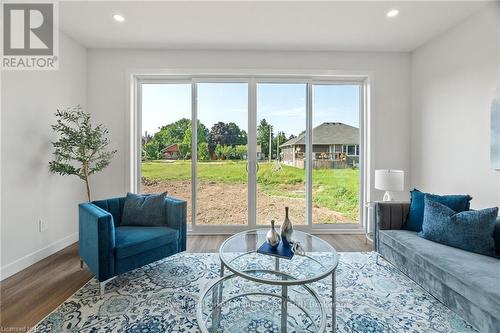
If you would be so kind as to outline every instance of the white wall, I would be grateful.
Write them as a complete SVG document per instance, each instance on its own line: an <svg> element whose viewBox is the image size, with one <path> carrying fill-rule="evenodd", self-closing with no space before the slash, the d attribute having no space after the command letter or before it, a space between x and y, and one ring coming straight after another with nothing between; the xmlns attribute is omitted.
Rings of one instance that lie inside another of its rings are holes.
<svg viewBox="0 0 500 333"><path fill-rule="evenodd" d="M494 97L499 97L500 79L499 27L498 12L499 4L495 3L449 31L414 51L412 57L411 169L411 185L423 190L439 193L468 193L473 196L472 207L477 208L500 205L500 172L492 170L490 166L490 105Z"/></svg>
<svg viewBox="0 0 500 333"><path fill-rule="evenodd" d="M52 151L50 141L53 137L50 127L54 120L55 109L80 103L92 113L95 121L104 123L110 131L111 146L119 152L108 169L90 179L95 199L125 194L129 187L129 118L128 99L129 83L127 74L136 69L179 69L186 68L298 70L342 70L369 71L373 73L373 123L374 168L400 168L410 172L409 155L409 98L410 66L408 53L352 53L334 52L320 53L298 52L246 52L126 50L87 50L62 34L60 40L60 71L36 72L2 72L1 153L2 163L1 210L1 257L2 279L77 240L77 204L85 199L83 184L78 179L49 174L48 166ZM48 221L49 229L41 234L37 229L40 217ZM383 194L375 192L377 199Z"/></svg>
<svg viewBox="0 0 500 333"><path fill-rule="evenodd" d="M120 50L90 49L88 53L88 97L89 109L94 112L97 120L107 125L110 131L112 145L116 146L118 152L110 168L95 177L94 184L95 198L102 198L124 194L129 188L129 139L130 132L129 125L128 92L130 83L127 74L134 71L158 69L223 69L298 70L338 70L371 71L374 76L373 99L373 144L374 168L401 168L410 173L410 129L409 124L410 100L409 53L358 53L336 52L244 52L132 50ZM382 195L378 190L374 197L380 199Z"/></svg>
<svg viewBox="0 0 500 333"><path fill-rule="evenodd" d="M55 120L54 113L56 109L80 104L85 108L87 99L87 50L62 33L59 39L60 70L56 71L2 71L1 76L2 81L1 94L1 180L1 279L5 278L77 240L78 225L77 216L77 204L85 200L83 183L74 177L64 177L49 173L48 166L52 151L51 142L54 138L50 126ZM44 233L39 232L38 222L41 217L48 223L48 228Z"/></svg>

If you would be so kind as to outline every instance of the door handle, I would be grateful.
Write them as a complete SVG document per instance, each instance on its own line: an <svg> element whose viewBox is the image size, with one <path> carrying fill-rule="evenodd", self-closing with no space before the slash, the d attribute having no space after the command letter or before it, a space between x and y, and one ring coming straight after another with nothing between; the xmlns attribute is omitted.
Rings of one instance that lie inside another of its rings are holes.
<svg viewBox="0 0 500 333"><path fill-rule="evenodd" d="M258 162L254 162L255 164L256 175L258 172L260 167L259 166ZM249 170L249 163L248 161L245 165L246 171L248 174Z"/></svg>

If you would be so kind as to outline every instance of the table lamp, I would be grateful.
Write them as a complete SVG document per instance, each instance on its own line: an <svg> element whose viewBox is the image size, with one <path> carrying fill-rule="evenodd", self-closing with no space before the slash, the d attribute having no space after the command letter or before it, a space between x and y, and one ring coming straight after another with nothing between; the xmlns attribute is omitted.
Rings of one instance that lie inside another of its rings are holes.
<svg viewBox="0 0 500 333"><path fill-rule="evenodd" d="M383 199L383 201L394 201L393 191L404 191L404 170L398 170L382 169L380 170L375 170L375 188L379 190L384 190L385 192Z"/></svg>

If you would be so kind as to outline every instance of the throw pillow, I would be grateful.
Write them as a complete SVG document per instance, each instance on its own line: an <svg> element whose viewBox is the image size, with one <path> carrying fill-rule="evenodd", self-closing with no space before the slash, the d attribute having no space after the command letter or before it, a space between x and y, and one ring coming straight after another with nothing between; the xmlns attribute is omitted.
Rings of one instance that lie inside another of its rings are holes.
<svg viewBox="0 0 500 333"><path fill-rule="evenodd" d="M444 205L456 212L460 212L469 210L471 197L468 195L438 195L422 192L416 189L411 192L411 202L407 219L404 228L404 229L418 232L422 230L422 226L424 214L424 196L429 195L431 199Z"/></svg>
<svg viewBox="0 0 500 333"><path fill-rule="evenodd" d="M446 206L434 200L429 196L425 195L425 207L422 231L418 233L420 237L450 246L477 253L490 256L495 256L495 244L493 236L496 220L498 212L498 208L491 208L480 210L471 210L458 213Z"/></svg>
<svg viewBox="0 0 500 333"><path fill-rule="evenodd" d="M166 224L166 212L165 199L167 192L160 194L154 194L142 195L130 193L127 193L122 214L121 226L160 226Z"/></svg>

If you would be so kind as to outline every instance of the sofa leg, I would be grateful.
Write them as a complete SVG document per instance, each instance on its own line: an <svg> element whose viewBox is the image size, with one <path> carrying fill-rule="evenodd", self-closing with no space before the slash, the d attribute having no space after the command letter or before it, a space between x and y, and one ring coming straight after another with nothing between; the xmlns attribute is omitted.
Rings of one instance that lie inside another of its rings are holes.
<svg viewBox="0 0 500 333"><path fill-rule="evenodd" d="M80 258L80 268L83 269L84 265L83 259Z"/></svg>

